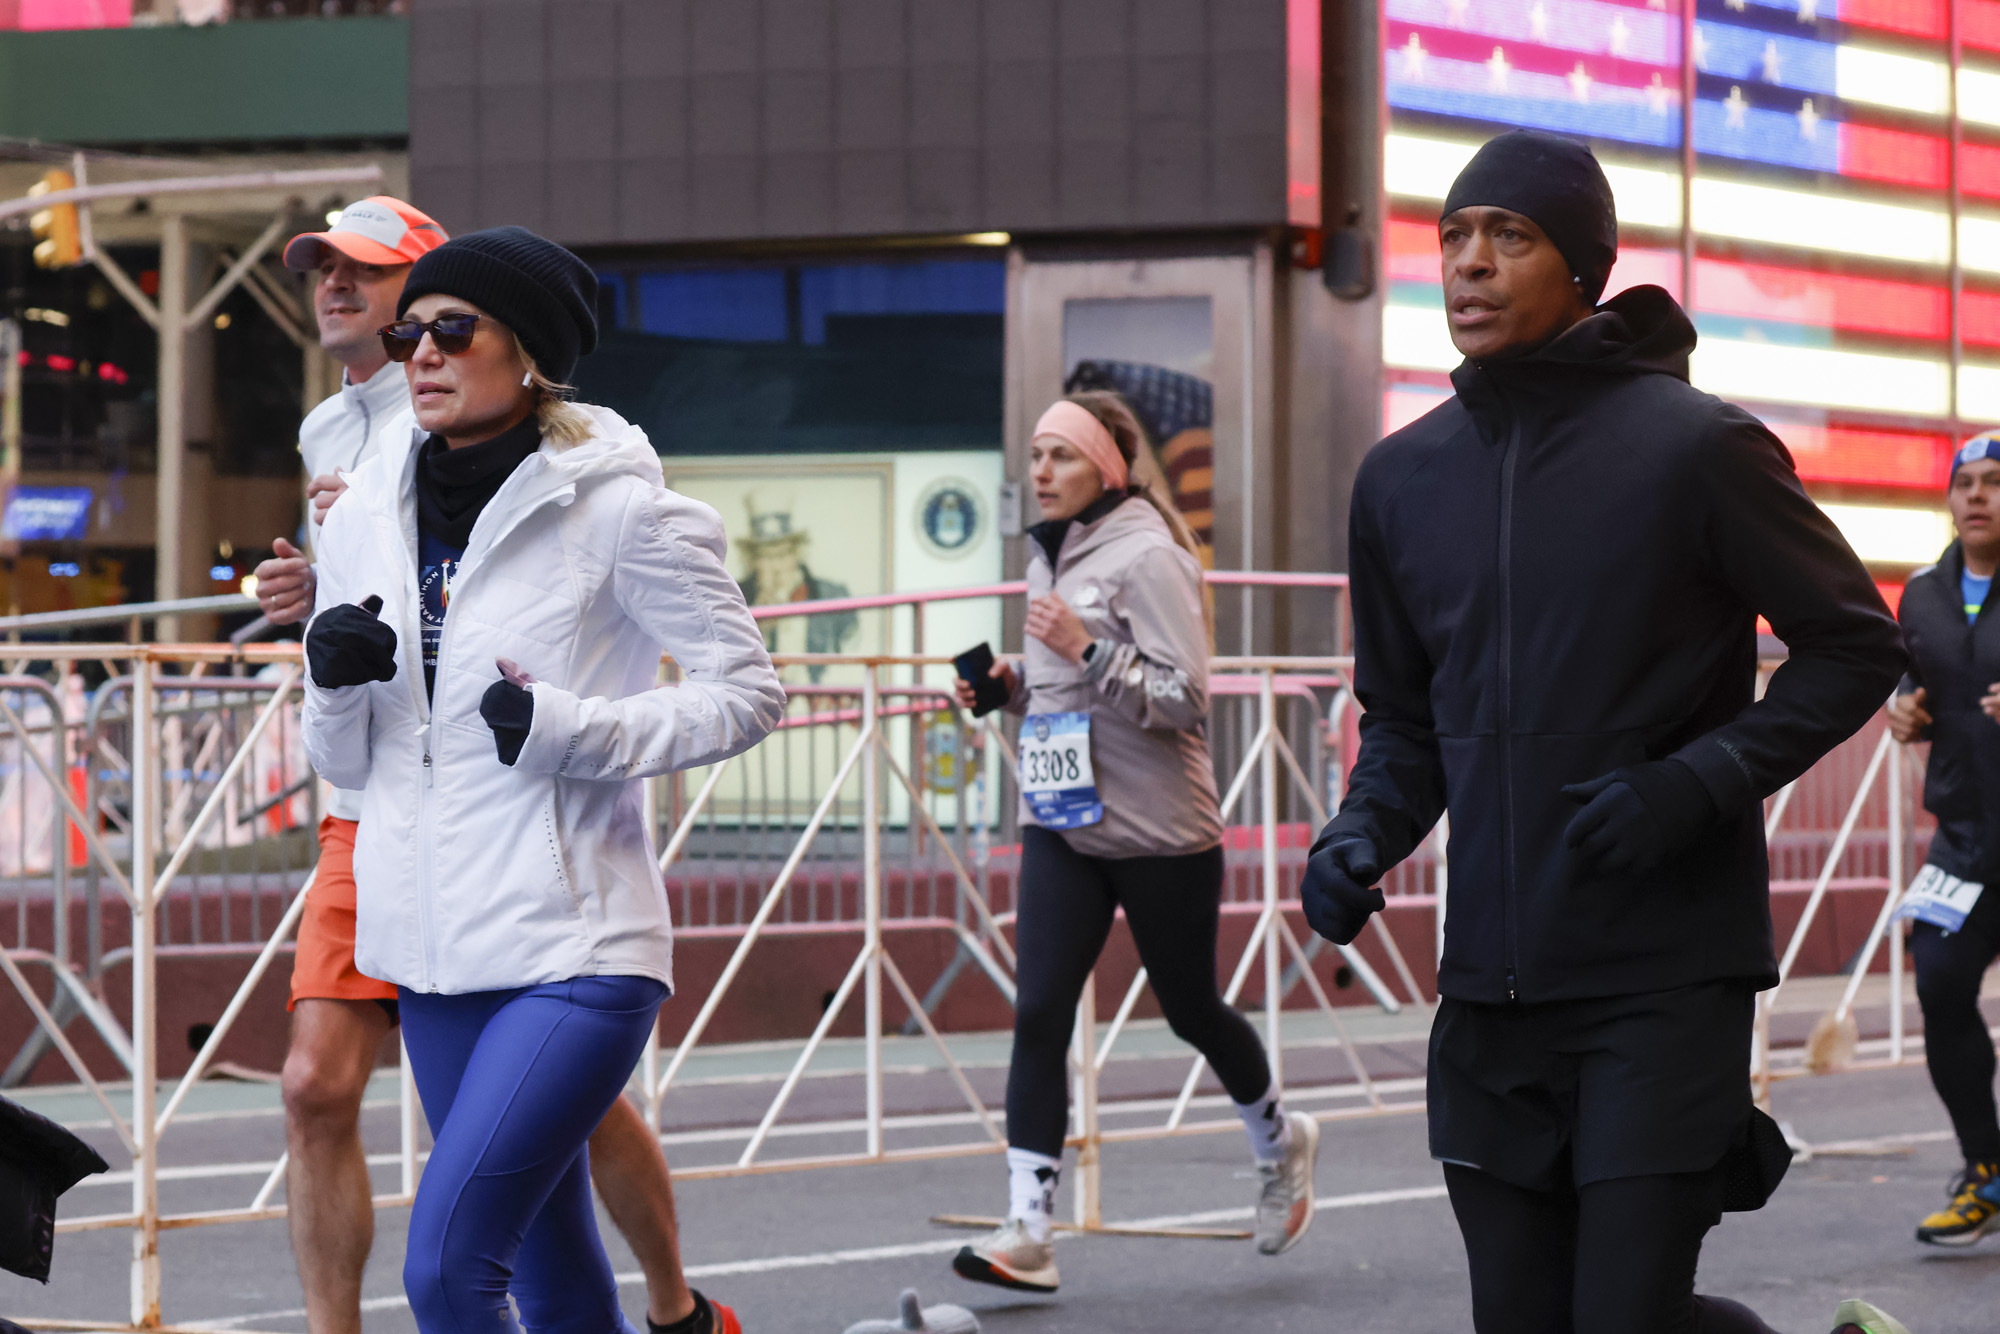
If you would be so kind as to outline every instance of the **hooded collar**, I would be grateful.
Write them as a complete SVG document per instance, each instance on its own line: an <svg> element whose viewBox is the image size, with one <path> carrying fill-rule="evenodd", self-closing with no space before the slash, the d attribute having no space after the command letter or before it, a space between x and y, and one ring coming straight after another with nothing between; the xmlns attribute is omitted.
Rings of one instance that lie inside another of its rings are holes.
<svg viewBox="0 0 2000 1334"><path fill-rule="evenodd" d="M1537 350L1520 357L1486 362L1464 361L1450 375L1459 398L1483 426L1505 414L1511 402L1544 394L1573 393L1580 378L1665 374L1684 381L1689 379L1689 357L1697 341L1694 327L1672 296L1658 286L1644 285L1624 290Z"/></svg>
<svg viewBox="0 0 2000 1334"><path fill-rule="evenodd" d="M1932 569L1936 575L1937 594L1952 611L1948 623L1970 632L1972 625L1965 620L1962 583L1966 570L1962 540L1955 537L1942 552ZM1990 592L1975 621L1988 619L1987 608L1994 600ZM1917 581L1913 575L1910 582L1913 586ZM1996 576L1996 583L2000 583L2000 576ZM1905 596L1909 596L1907 585Z"/></svg>
<svg viewBox="0 0 2000 1334"><path fill-rule="evenodd" d="M492 534L496 542L518 517L546 502L573 496L577 485L594 478L629 475L658 488L664 486L663 467L644 430L606 407L578 404L580 409L593 420L593 436L576 445L560 450L547 441L514 468L482 512L481 530ZM391 466L395 491L382 495L388 513L397 518L405 532L414 535L416 520L416 474L427 433L413 423L407 440Z"/></svg>
<svg viewBox="0 0 2000 1334"><path fill-rule="evenodd" d="M1030 527L1028 533L1042 550L1052 571L1056 568L1057 560L1071 527L1080 527L1087 530L1132 497L1128 490L1106 491L1071 518L1045 520Z"/></svg>

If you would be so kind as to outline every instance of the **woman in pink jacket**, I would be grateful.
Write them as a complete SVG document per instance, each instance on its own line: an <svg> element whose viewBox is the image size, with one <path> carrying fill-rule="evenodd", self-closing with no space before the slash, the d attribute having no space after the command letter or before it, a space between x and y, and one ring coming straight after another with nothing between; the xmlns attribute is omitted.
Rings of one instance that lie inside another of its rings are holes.
<svg viewBox="0 0 2000 1334"><path fill-rule="evenodd" d="M1044 520L1030 529L1028 640L1021 665L996 664L1012 711L1025 715L1020 738L1023 848L1019 882L1015 1040L1007 1091L1010 1215L997 1232L957 1253L953 1268L965 1278L1032 1291L1054 1291L1059 1283L1049 1233L1067 1119L1066 1051L1080 994L1121 908L1152 986L1173 1031L1202 1052L1239 1108L1262 1179L1256 1231L1259 1251L1276 1256L1296 1244L1311 1221L1318 1124L1308 1115L1284 1112L1258 1034L1218 993L1216 947L1224 867L1219 806L1207 740L1209 623L1194 539L1161 487L1133 483L1133 466L1148 450L1136 420L1117 394L1091 392L1059 400L1039 420L1030 447L1031 478ZM972 687L959 681L960 702L971 706Z"/></svg>

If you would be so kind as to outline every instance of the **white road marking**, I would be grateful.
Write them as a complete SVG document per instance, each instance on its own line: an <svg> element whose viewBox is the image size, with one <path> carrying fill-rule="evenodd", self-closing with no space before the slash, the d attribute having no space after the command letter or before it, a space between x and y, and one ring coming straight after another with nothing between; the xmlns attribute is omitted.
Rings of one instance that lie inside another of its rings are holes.
<svg viewBox="0 0 2000 1334"><path fill-rule="evenodd" d="M777 1272L952 1253L966 1243L963 1235L946 1239L688 1266L684 1272L690 1280ZM1446 1189L1442 1184L1319 1198L1316 1203L1320 1210L1338 1210L1445 1198ZM1132 1220L1123 1226L1154 1228L1191 1226L1250 1219L1255 1213L1250 1206ZM182 1328L227 1331L264 1322L304 1318L304 1308L256 1313L210 1322L180 1322ZM363 1300L362 1312L407 1308L407 1297L399 1294ZM644 1274L634 1272L615 1275L622 1286L643 1285ZM1058 1240L1072 1241L1089 1234L1057 1233Z"/></svg>

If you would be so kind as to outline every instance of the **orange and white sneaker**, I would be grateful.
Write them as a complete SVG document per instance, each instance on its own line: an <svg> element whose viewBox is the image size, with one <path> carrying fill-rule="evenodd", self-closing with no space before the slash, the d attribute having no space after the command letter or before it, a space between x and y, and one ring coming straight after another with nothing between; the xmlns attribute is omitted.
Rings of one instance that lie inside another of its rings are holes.
<svg viewBox="0 0 2000 1334"><path fill-rule="evenodd" d="M1263 1181L1256 1211L1255 1236L1258 1252L1270 1256L1283 1254L1298 1243L1312 1224L1315 1212L1315 1172L1320 1129L1315 1117L1296 1111L1287 1114L1290 1140L1282 1160L1257 1167Z"/></svg>
<svg viewBox="0 0 2000 1334"><path fill-rule="evenodd" d="M953 1269L958 1275L969 1280L1030 1292L1051 1293L1058 1289L1059 1278L1051 1241L1032 1241L1022 1220L1010 1218L995 1231L979 1241L962 1247L953 1259Z"/></svg>
<svg viewBox="0 0 2000 1334"><path fill-rule="evenodd" d="M721 1303L697 1294L698 1299L707 1303L711 1312L711 1327L715 1334L743 1334L743 1325L733 1309Z"/></svg>
<svg viewBox="0 0 2000 1334"><path fill-rule="evenodd" d="M688 1329L698 1334L743 1334L743 1327L740 1320L732 1309L707 1297L698 1290L691 1290L696 1309L687 1317L669 1326L663 1326L654 1322L648 1317L646 1321L649 1334L665 1334L669 1331Z"/></svg>

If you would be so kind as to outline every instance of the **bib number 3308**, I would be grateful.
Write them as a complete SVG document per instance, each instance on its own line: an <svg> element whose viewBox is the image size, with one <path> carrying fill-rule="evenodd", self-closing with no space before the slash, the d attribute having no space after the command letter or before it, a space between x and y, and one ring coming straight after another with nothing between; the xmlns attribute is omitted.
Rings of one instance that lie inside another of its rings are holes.
<svg viewBox="0 0 2000 1334"><path fill-rule="evenodd" d="M1048 829L1069 829L1097 823L1103 819L1104 809L1095 784L1090 752L1090 716L1086 711L1031 715L1024 721L1019 744L1019 783L1036 821Z"/></svg>

